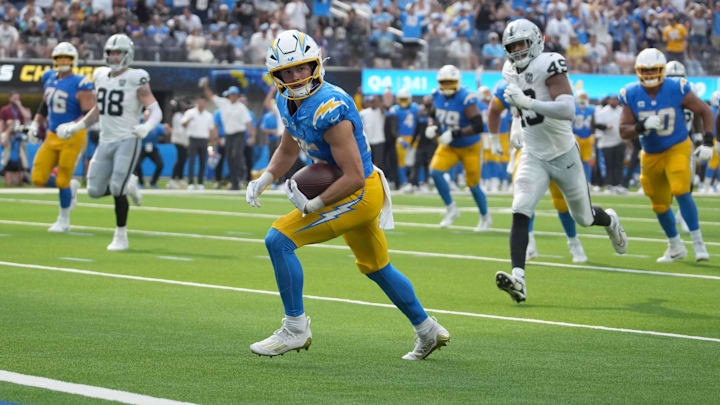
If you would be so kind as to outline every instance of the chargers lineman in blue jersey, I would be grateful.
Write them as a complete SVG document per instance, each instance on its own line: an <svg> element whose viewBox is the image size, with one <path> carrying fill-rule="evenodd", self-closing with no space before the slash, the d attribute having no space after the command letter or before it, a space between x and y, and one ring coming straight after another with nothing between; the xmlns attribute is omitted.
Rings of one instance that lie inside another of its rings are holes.
<svg viewBox="0 0 720 405"><path fill-rule="evenodd" d="M106 66L95 69L94 76L97 104L82 120L57 129L59 133L66 131L70 133L94 124L99 120L100 126L99 144L88 167L88 194L93 198L99 198L110 195L114 196L116 227L113 239L106 249L112 251L120 251L129 249L126 226L129 208L127 196L131 197L136 205L141 205L141 198L137 185L137 178L133 173L140 155L141 139L159 124L162 118L162 112L149 86L149 75L145 70L128 68L134 57L134 45L131 39L123 34L116 34L109 37L104 48L104 57ZM148 110L149 114L144 123L140 124L143 108Z"/></svg>
<svg viewBox="0 0 720 405"><path fill-rule="evenodd" d="M47 136L35 156L32 168L32 181L37 186L52 185L51 172L57 166L58 170L54 186L58 186L60 204L59 215L56 222L47 230L51 232L68 232L70 228L70 212L75 206L79 182L71 177L77 165L82 158L86 144L86 131L80 130L65 134L59 134L58 127L63 124L75 121L94 106L93 83L87 76L74 74L72 69L77 66L78 54L74 46L67 42L61 42L52 51L53 69L46 71L42 77L44 94L40 109L28 129L28 136L33 143L37 141L39 122L47 117Z"/></svg>
<svg viewBox="0 0 720 405"><path fill-rule="evenodd" d="M691 172L690 163L692 143L689 137L683 109L687 108L702 117L704 133L702 144L695 152L700 161L708 161L713 155L713 115L709 107L693 93L687 79L663 78L666 60L662 52L654 48L648 48L639 53L636 59L635 68L639 81L626 86L621 90L620 99L623 106L620 121L620 133L625 140L639 137L642 146L640 179L644 192L651 200L652 208L669 240L668 247L664 255L658 258L657 262L670 262L686 257L687 251L677 231L675 218L671 209L673 196L677 199L683 217L689 228L697 261L710 260L700 230L697 208L691 194Z"/></svg>
<svg viewBox="0 0 720 405"><path fill-rule="evenodd" d="M446 206L446 213L439 226L444 227L450 226L461 213L452 198L449 186L443 175L460 161L465 171L466 182L480 211L480 219L475 231L488 231L492 223L487 204L487 199L480 186L482 146L481 137L484 127L481 113L478 107L476 93L460 86L460 72L454 65L445 65L437 73L439 88L433 90L432 95L434 111L429 114L435 122L427 127L425 134L428 139L437 138L439 143L430 165L430 170L438 192ZM499 145L499 140L494 141Z"/></svg>
<svg viewBox="0 0 720 405"><path fill-rule="evenodd" d="M588 95L586 91L581 89L577 91L576 100L576 106L575 117L573 123L573 130L580 152L583 165L588 182L590 182L591 174L590 162L592 157L594 144L594 138L593 133L595 125L594 115L596 110L594 105L590 105Z"/></svg>
<svg viewBox="0 0 720 405"><path fill-rule="evenodd" d="M281 327L269 337L250 346L252 353L267 356L280 355L291 350L307 349L311 343L310 317L306 317L303 304L303 269L294 251L301 246L323 242L342 235L356 257L356 263L361 272L377 283L390 299L409 319L416 332L415 348L402 359L421 360L450 340L450 334L435 319L428 316L419 301L409 280L390 264L385 236L381 228L389 228L393 226L389 189L383 173L372 165L370 148L366 141L360 117L352 98L340 88L323 81L324 71L321 50L313 39L304 33L294 30L282 32L271 44L266 54L266 65L279 90L276 101L285 129L278 147L264 173L248 185L246 199L251 206L260 207L258 199L263 190L292 166L301 150L311 156L314 162L324 162L339 167L343 175L317 197L309 199L300 192L294 180L286 180L285 187L287 196L297 209L274 222L265 239L285 312Z"/></svg>
<svg viewBox="0 0 720 405"><path fill-rule="evenodd" d="M576 263L582 263L587 261L587 257L585 253L582 245L577 235L576 224L569 211L569 209L562 193L555 182L551 181L549 185L550 192L553 204L558 213L558 217L566 234L568 247L572 257L572 261ZM503 111L507 111L509 115L514 116L511 112L514 108L504 100L504 93L507 86L507 82L501 79L497 84L495 89L494 96L490 104L488 112L488 128L491 133L495 132L501 127L500 123L502 119L501 115ZM526 251L526 260L530 260L538 256L533 230L535 215L533 212L528 229L528 243ZM518 151L518 155L522 147L522 131L513 134L513 145ZM517 129L517 123L511 125ZM520 120L519 116L513 120Z"/></svg>
<svg viewBox="0 0 720 405"><path fill-rule="evenodd" d="M418 120L418 116L420 108L418 104L412 101L410 92L406 89L400 89L396 96L397 103L390 108L388 115L395 117L397 124L397 145L396 145L398 161L398 186L403 186L402 190L407 192L412 190L412 185L407 180L408 170L412 165L406 164L407 155L413 153L413 149L412 140Z"/></svg>
<svg viewBox="0 0 720 405"><path fill-rule="evenodd" d="M536 25L525 19L511 21L504 30L503 43L508 59L503 67L502 76L508 83L504 93L504 100L519 109L522 121L523 147L514 179L512 210L513 218L510 234L510 246L512 275L501 271L496 273L496 284L517 302L525 301L527 295L524 271L530 219L539 201L548 189L550 181L554 181L564 196L573 219L582 226L604 226L615 251L619 254L625 253L627 246L627 237L615 212L592 205L579 151L571 129L575 111L575 102L568 77L565 59L558 53L543 53L544 42L542 34Z"/></svg>

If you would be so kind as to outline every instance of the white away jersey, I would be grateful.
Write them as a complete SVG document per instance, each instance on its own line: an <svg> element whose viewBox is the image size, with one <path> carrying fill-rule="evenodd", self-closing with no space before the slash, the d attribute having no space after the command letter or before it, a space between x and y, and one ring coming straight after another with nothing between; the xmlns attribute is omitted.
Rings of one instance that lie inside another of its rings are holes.
<svg viewBox="0 0 720 405"><path fill-rule="evenodd" d="M149 75L144 69L129 69L117 76L110 76L111 71L109 67L102 67L95 70L94 79L97 97L97 105L100 115L100 142L114 142L133 137L132 128L140 123L143 106L137 95L137 90L144 84L149 83Z"/></svg>
<svg viewBox="0 0 720 405"><path fill-rule="evenodd" d="M575 142L572 130L572 120L561 120L547 117L530 110L521 110L524 144L524 148L531 154L543 160L550 160L565 153L574 146ZM542 53L532 60L523 72L518 73L509 61L505 62L502 72L503 78L509 83L513 83L520 87L527 96L542 101L553 101L550 96L549 89L545 82L550 77L556 74L567 72L567 65L563 56L556 53Z"/></svg>

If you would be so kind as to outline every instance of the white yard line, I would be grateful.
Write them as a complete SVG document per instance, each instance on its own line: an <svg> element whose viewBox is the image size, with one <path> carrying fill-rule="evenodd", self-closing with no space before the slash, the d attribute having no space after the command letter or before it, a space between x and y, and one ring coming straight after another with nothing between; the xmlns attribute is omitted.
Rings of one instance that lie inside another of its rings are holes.
<svg viewBox="0 0 720 405"><path fill-rule="evenodd" d="M660 272L655 271L613 267L606 266L584 265L537 261L533 260L531 264L546 266L554 268L561 268L604 271L609 272L625 273L674 277L692 278L714 280L720 280L720 276L683 273ZM264 239L260 239L188 233L138 230L128 230L129 233L159 236L166 236L228 241L265 244ZM503 263L510 263L510 259L459 254L452 254L390 249L390 253L415 256L457 259ZM46 227L52 224L7 220L0 220L0 224ZM306 246L312 248L343 250L349 251L351 249L345 245L315 244ZM73 228L97 231L114 232L114 228L107 228L87 226L72 225Z"/></svg>
<svg viewBox="0 0 720 405"><path fill-rule="evenodd" d="M183 257L171 256L156 256L160 259L175 261L184 261L188 262L190 261L194 261L194 259L192 258Z"/></svg>
<svg viewBox="0 0 720 405"><path fill-rule="evenodd" d="M67 257L58 257L58 259L69 261L86 262L94 262L94 260L92 259L85 258Z"/></svg>
<svg viewBox="0 0 720 405"><path fill-rule="evenodd" d="M118 402L127 404L168 405L192 404L193 403L183 402L144 395L89 385L66 382L53 379L22 374L4 370L0 370L0 381L26 386L34 387L54 391Z"/></svg>
<svg viewBox="0 0 720 405"><path fill-rule="evenodd" d="M599 330L614 332L659 336L682 339L720 343L720 338L706 337L655 331L641 330L564 322L551 321L527 318L522 318L448 310L427 308L426 311L435 313L518 322ZM269 295L280 295L274 291L260 290L218 285L136 276L98 272L87 270L28 264L0 261L0 266L53 271L132 280L205 288ZM358 305L395 309L395 305L340 298L308 295L303 295L305 299L353 304Z"/></svg>
<svg viewBox="0 0 720 405"><path fill-rule="evenodd" d="M207 210L195 209L187 209L156 207L139 206L141 207L132 207L132 211L144 211L178 213L238 217L254 218L277 219L282 215L257 213L237 212ZM6 202L25 203L45 205L57 205L57 201L31 200L4 198L0 198L0 202ZM404 222L395 220L395 225L400 226L422 228L435 228L440 229L439 225L435 224L408 222ZM646 238L629 236L628 240L633 241L646 242L667 244L667 239L655 238ZM85 203L78 203L77 206L108 209L114 209L113 205L109 204ZM567 237L563 232L557 232L534 230L535 235L544 235L560 237ZM606 234L578 233L581 238L607 239ZM464 226L452 225L447 229L474 231L474 226ZM650 220L646 218L621 218L621 221L653 222L657 220ZM502 233L509 233L510 229L494 228L490 228L488 231ZM720 226L720 222L708 222L700 221L700 225L716 225ZM720 246L720 242L705 241L707 246ZM686 237L685 244L691 245L693 242ZM79 228L74 225L73 228Z"/></svg>

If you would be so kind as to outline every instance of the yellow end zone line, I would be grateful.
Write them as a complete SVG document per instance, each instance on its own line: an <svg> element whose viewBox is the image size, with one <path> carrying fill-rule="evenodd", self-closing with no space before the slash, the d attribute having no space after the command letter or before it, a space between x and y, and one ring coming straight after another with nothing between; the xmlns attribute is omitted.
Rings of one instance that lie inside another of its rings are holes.
<svg viewBox="0 0 720 405"><path fill-rule="evenodd" d="M682 273L675 273L604 266L572 264L551 262L532 261L532 265L546 266L553 268L560 268L590 270L623 273L703 279L714 280L720 280L720 276ZM264 239L244 238L240 237L171 232L139 230L128 230L129 233L156 236L166 236L239 242L265 244ZM503 263L510 263L510 259L469 255L459 254L437 253L430 252L389 249L390 253L395 254L428 257L457 259ZM5 220L0 220L0 224L27 226L48 227L52 224L45 223ZM350 251L349 247L345 245L334 245L323 243L303 246L311 248L330 249ZM78 229L91 231L114 232L114 228L72 225L72 229Z"/></svg>
<svg viewBox="0 0 720 405"><path fill-rule="evenodd" d="M578 328L644 335L648 335L709 342L720 343L720 338L716 338L654 331L610 327L604 326L542 320L538 319L512 317L468 312L426 308L427 312L452 315L508 321ZM261 290L183 281L99 272L87 270L19 263L0 261L0 266L62 272L140 281L204 288L268 295L280 295L274 291ZM306 299L385 308L397 309L394 305L339 298L308 295L302 295Z"/></svg>

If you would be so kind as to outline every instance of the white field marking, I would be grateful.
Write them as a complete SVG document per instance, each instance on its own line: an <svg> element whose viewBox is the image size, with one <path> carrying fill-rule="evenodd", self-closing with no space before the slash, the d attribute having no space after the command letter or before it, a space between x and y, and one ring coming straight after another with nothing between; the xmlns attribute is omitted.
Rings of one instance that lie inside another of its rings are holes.
<svg viewBox="0 0 720 405"><path fill-rule="evenodd" d="M4 381L10 383L77 395L129 404L173 405L188 404L192 403L160 398L144 395L100 387L61 381L47 378L28 375L2 370L0 370L0 381Z"/></svg>
<svg viewBox="0 0 720 405"><path fill-rule="evenodd" d="M6 234L2 233L4 234L0 234L0 237L9 237L12 235L10 234Z"/></svg>
<svg viewBox="0 0 720 405"><path fill-rule="evenodd" d="M269 260L270 258L270 256L266 255L259 255L254 257L256 257L256 258L265 260Z"/></svg>
<svg viewBox="0 0 720 405"><path fill-rule="evenodd" d="M561 259L565 257L561 255L552 255L542 254L538 254L538 257L555 258Z"/></svg>
<svg viewBox="0 0 720 405"><path fill-rule="evenodd" d="M612 254L615 256L621 257L620 256L624 257L643 258L643 259L651 257L649 255L635 254L630 254L626 253L622 255L621 255L617 253Z"/></svg>
<svg viewBox="0 0 720 405"><path fill-rule="evenodd" d="M533 261L533 264L555 268L581 269L623 273L677 277L716 280L720 280L720 276L682 273L659 272L655 271L590 265L584 265L549 262ZM239 242L265 244L265 239L258 239L213 235L140 230L128 230L129 233L157 236L166 236ZM426 252L389 249L389 253L422 257L444 258L503 263L510 263L510 259L469 255ZM6 220L0 220L0 224L46 227L51 224ZM342 250L350 251L349 247L345 245L323 244L306 245L311 248ZM107 228L87 226L75 226L78 228L99 231L114 232L114 228Z"/></svg>
<svg viewBox="0 0 720 405"><path fill-rule="evenodd" d="M225 234L232 235L239 235L248 236L253 234L253 232L232 231L226 231Z"/></svg>
<svg viewBox="0 0 720 405"><path fill-rule="evenodd" d="M160 259L176 261L185 261L189 262L190 261L194 261L194 259L192 258L183 257L171 256L156 256Z"/></svg>
<svg viewBox="0 0 720 405"><path fill-rule="evenodd" d="M95 236L91 233L85 232L80 232L70 231L69 234L77 236Z"/></svg>
<svg viewBox="0 0 720 405"><path fill-rule="evenodd" d="M69 257L58 257L58 259L69 261L86 262L94 262L94 260L92 259L83 258Z"/></svg>
<svg viewBox="0 0 720 405"><path fill-rule="evenodd" d="M720 338L706 337L672 333L611 327L534 319L528 318L521 318L477 313L426 308L427 312L500 320L580 328L647 335L661 336L692 340L706 341L720 343ZM4 266L71 273L134 280L195 287L216 289L268 295L280 295L276 291L259 290L201 283L135 276L91 271L87 270L17 263L0 261L0 266ZM312 300L346 303L376 307L396 309L395 305L348 299L307 295L302 297Z"/></svg>
<svg viewBox="0 0 720 405"><path fill-rule="evenodd" d="M190 214L241 217L275 219L279 218L281 215L242 212L215 211L207 210L152 207L142 206L138 207L133 207L133 210ZM438 224L395 221L395 225L400 226L423 228L441 228ZM25 203L47 205L55 205L58 203L51 201L12 199L4 198L0 198L0 202L6 202ZM666 244L668 239L652 238L646 238L629 236L628 240L633 241L659 243ZM114 209L113 205L109 204L77 203L78 206L97 208ZM582 233L578 232L578 235L584 238L607 239L607 236L603 233ZM534 230L534 234L561 237L567 236L562 232L555 232ZM451 225L447 229L474 231L474 227L468 226ZM510 229L490 228L489 231L509 234ZM706 246L720 246L720 242L705 241ZM720 225L718 222L705 222L701 221L700 224L713 225ZM692 240L686 240L685 244L692 245ZM639 222L646 222L644 218L637 218ZM624 218L621 220L633 220L630 218ZM74 228L79 229L79 227L73 226Z"/></svg>

